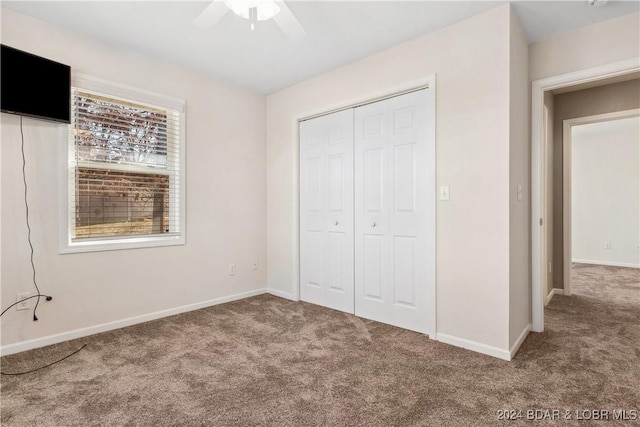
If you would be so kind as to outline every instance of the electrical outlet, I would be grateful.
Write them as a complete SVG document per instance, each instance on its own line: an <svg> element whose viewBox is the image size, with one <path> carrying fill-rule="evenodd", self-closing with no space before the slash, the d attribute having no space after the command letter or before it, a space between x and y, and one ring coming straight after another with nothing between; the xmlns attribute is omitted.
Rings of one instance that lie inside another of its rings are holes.
<svg viewBox="0 0 640 427"><path fill-rule="evenodd" d="M604 242L604 249L611 249L611 242Z"/></svg>
<svg viewBox="0 0 640 427"><path fill-rule="evenodd" d="M23 292L25 293L18 293L16 296L16 301L20 303L16 305L16 310L20 311L21 310L27 310L31 308L31 299L26 299L31 296L31 293L27 292Z"/></svg>
<svg viewBox="0 0 640 427"><path fill-rule="evenodd" d="M232 276L236 274L236 265L234 264L229 264L229 275Z"/></svg>
<svg viewBox="0 0 640 427"><path fill-rule="evenodd" d="M552 271L552 263L550 260L548 263L548 273L551 273Z"/></svg>
<svg viewBox="0 0 640 427"><path fill-rule="evenodd" d="M256 260L258 259L254 260L252 266L253 270L258 270L259 268L258 260Z"/></svg>

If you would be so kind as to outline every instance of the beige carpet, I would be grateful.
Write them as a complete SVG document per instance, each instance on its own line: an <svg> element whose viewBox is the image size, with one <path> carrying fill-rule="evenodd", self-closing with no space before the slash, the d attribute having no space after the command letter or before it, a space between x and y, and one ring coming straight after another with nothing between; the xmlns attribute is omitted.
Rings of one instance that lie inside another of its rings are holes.
<svg viewBox="0 0 640 427"><path fill-rule="evenodd" d="M18 377L2 376L1 425L12 426L337 426L425 426L538 425L530 421L496 421L498 410L556 409L569 410L640 410L640 270L580 265L575 267L574 297L555 296L546 311L546 333L530 334L512 363L432 341L418 334L305 303L297 303L270 296L260 296L2 358L3 372L26 370L54 360L87 343L87 347L74 356L47 369ZM574 422L541 423L545 425L638 425L638 421Z"/></svg>

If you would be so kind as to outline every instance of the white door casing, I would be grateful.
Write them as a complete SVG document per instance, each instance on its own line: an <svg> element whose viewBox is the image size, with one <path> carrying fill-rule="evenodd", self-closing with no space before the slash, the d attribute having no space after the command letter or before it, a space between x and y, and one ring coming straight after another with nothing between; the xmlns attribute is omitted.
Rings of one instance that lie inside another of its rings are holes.
<svg viewBox="0 0 640 427"><path fill-rule="evenodd" d="M354 313L353 189L353 110L346 110L300 122L300 300L351 313Z"/></svg>
<svg viewBox="0 0 640 427"><path fill-rule="evenodd" d="M355 111L355 144L354 148L355 204L355 315L423 333L435 338L435 253L436 247L435 224L435 95L433 89L425 89L359 107Z"/></svg>

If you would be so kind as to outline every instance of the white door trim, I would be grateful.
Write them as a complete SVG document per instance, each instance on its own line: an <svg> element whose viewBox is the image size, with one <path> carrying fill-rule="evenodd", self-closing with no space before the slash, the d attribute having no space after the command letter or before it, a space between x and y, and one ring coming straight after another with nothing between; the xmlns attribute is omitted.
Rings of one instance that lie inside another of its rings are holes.
<svg viewBox="0 0 640 427"><path fill-rule="evenodd" d="M564 295L572 295L571 285L572 239L571 229L572 225L572 212L571 193L572 185L571 181L572 177L572 127L576 126L632 117L636 117L640 115L640 109L627 110L569 119L563 121L563 269L564 277L563 281L564 291Z"/></svg>
<svg viewBox="0 0 640 427"><path fill-rule="evenodd" d="M547 91L631 73L640 70L640 57L637 57L618 62L538 80L532 81L531 140L531 188L532 192L531 215L531 251L532 273L532 331L541 333L544 329L544 302L546 297L542 278L547 268L542 258L542 246L546 245L545 224L551 218L545 218L546 202L543 198L544 170L543 145L544 141L543 116L544 92Z"/></svg>
<svg viewBox="0 0 640 427"><path fill-rule="evenodd" d="M543 139L541 158L543 159L542 166L542 180L543 184L541 190L540 196L544 201L543 212L547 214L547 204L551 183L549 171L550 166L547 161L550 151L553 152L553 137L549 138L549 120L554 120L549 117L549 112L547 106L543 104ZM549 250L549 245L547 240L549 233L549 225L545 220L541 227L545 240L541 248L541 257L543 264L547 267L541 276L541 285L544 295L548 290L550 272L548 268ZM545 298L545 307L548 303L549 299Z"/></svg>

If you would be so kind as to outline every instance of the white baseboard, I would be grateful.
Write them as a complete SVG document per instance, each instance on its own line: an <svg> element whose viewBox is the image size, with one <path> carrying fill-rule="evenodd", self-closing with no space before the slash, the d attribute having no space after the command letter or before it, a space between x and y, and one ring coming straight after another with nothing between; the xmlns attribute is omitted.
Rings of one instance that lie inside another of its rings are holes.
<svg viewBox="0 0 640 427"><path fill-rule="evenodd" d="M436 333L437 340L443 343L470 350L504 360L509 361L511 360L511 355L510 350L502 349L484 344L469 340L441 333Z"/></svg>
<svg viewBox="0 0 640 427"><path fill-rule="evenodd" d="M272 295L286 299L293 301L300 301L292 294L287 292L272 288L268 287L266 290L266 292Z"/></svg>
<svg viewBox="0 0 640 427"><path fill-rule="evenodd" d="M590 260L576 259L572 259L572 263L590 264L597 265L613 266L618 267L636 268L640 269L640 264L634 263L626 263L610 261Z"/></svg>
<svg viewBox="0 0 640 427"><path fill-rule="evenodd" d="M531 323L530 323L528 324L527 324L510 349L510 361L514 357L516 353L526 338L531 329Z"/></svg>
<svg viewBox="0 0 640 427"><path fill-rule="evenodd" d="M564 294L564 290L559 288L552 288L552 289L547 296L545 300L545 306L548 305L551 300L555 294L559 294L563 295Z"/></svg>
<svg viewBox="0 0 640 427"><path fill-rule="evenodd" d="M0 356L13 354L70 340L125 327L161 318L204 308L263 294L269 291L265 288L254 290L214 299L155 312L97 325L20 342L3 346L0 346Z"/></svg>

